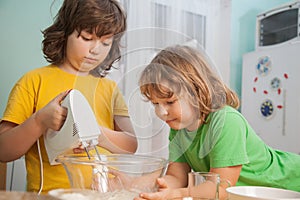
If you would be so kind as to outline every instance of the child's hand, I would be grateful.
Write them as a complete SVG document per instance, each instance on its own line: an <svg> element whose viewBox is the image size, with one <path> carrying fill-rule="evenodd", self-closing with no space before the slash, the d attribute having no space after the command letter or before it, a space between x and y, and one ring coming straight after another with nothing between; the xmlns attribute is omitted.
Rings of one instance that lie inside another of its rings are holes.
<svg viewBox="0 0 300 200"><path fill-rule="evenodd" d="M159 192L149 193L141 193L139 197L134 199L135 200L141 200L145 199L152 200L162 200L171 199L172 197L172 192L173 190L169 188L166 181L162 178L158 178L157 180L157 184L159 188L158 191Z"/></svg>
<svg viewBox="0 0 300 200"><path fill-rule="evenodd" d="M78 154L80 154L86 152L82 144L81 143L78 147L73 149L73 153Z"/></svg>
<svg viewBox="0 0 300 200"><path fill-rule="evenodd" d="M63 125L67 115L67 109L61 106L61 103L65 97L66 97L69 92L69 90L61 93L52 100L44 107L37 112L35 116L35 119L39 125L40 124L43 128L50 129L51 129L55 131L58 131L62 126Z"/></svg>
<svg viewBox="0 0 300 200"><path fill-rule="evenodd" d="M93 149L95 149L93 148L95 147L90 145L85 148L81 142L80 143L78 146L79 147L73 148L73 153L77 154L86 153L87 150L88 152Z"/></svg>

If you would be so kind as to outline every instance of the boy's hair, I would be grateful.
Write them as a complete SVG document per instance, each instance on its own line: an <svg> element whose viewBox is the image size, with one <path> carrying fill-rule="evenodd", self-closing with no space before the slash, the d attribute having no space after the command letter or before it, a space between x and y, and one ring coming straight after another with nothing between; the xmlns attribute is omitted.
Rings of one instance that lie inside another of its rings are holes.
<svg viewBox="0 0 300 200"><path fill-rule="evenodd" d="M54 23L42 32L44 36L43 45L43 53L47 61L53 64L58 65L65 61L67 40L69 35L73 33L73 31L77 30L79 34L84 30L90 33L94 33L99 37L110 34L114 34L112 46L109 53L103 62L93 70L90 73L96 76L104 77L111 68L114 62L120 59L121 55L120 50L120 41L123 34L126 29L126 16L124 11L116 0L64 0L63 4L55 18Z"/></svg>
<svg viewBox="0 0 300 200"><path fill-rule="evenodd" d="M176 45L167 48L159 52L150 63L143 71L140 77L139 82L140 90L143 96L145 96L149 101L154 96L160 98L170 98L175 95L181 95L189 101L193 107L200 111L199 112L201 123L204 123L209 113L217 110L226 105L229 105L235 108L239 108L239 99L236 93L227 87L213 70L208 58L205 53L187 46Z"/></svg>

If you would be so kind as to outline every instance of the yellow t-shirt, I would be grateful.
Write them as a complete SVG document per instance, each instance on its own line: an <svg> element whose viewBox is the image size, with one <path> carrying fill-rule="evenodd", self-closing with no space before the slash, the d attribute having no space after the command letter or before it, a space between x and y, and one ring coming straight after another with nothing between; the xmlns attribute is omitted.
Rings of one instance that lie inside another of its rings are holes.
<svg viewBox="0 0 300 200"><path fill-rule="evenodd" d="M106 78L97 78L90 75L88 76L78 76L68 73L53 65L43 67L33 70L24 75L16 84L10 93L8 103L5 111L2 120L9 121L17 124L21 124L35 112L42 108L60 93L69 89L77 89L84 95L90 104L93 110L99 125L113 129L114 128L113 115L128 116L128 109L123 97L115 82ZM58 165L50 166L47 155L45 150L43 137L39 138L43 163L44 180L43 193L55 188L68 188L70 187L67 175L62 165ZM25 155L27 174L27 190L37 192L40 188L40 161L39 161L37 145L35 143ZM110 153L104 149L100 149L100 153Z"/></svg>

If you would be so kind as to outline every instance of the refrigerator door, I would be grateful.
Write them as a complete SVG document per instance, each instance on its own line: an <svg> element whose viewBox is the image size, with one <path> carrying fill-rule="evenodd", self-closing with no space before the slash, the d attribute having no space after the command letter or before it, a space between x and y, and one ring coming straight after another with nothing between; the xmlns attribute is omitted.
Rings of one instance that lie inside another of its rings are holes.
<svg viewBox="0 0 300 200"><path fill-rule="evenodd" d="M292 152L296 153L300 153L300 147L299 143L300 139L300 56L300 43L298 40L287 43L259 49L253 52L248 53L243 56L242 89L241 111L257 133L267 144L273 148Z"/></svg>

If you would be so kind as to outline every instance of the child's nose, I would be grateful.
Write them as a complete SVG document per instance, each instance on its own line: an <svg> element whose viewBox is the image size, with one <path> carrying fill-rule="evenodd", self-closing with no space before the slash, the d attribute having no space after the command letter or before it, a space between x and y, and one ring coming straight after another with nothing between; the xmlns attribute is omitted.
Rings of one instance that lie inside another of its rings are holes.
<svg viewBox="0 0 300 200"><path fill-rule="evenodd" d="M166 109L167 108L162 105L159 105L157 109L157 114L160 114L158 115L163 116L168 115L168 110Z"/></svg>
<svg viewBox="0 0 300 200"><path fill-rule="evenodd" d="M90 49L90 53L97 55L100 54L101 50L101 42L97 42L99 41L96 42L92 45Z"/></svg>

